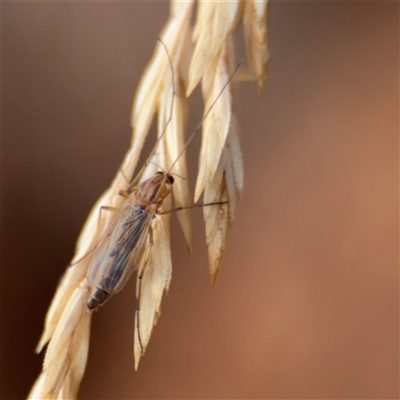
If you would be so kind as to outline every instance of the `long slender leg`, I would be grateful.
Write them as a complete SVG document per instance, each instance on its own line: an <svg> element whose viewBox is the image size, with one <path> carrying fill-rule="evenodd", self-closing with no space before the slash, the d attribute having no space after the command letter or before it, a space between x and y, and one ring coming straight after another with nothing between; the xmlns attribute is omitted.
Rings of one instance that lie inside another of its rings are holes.
<svg viewBox="0 0 400 400"><path fill-rule="evenodd" d="M125 199L128 198L130 193L128 191L124 190L119 190L118 192L118 196L119 195L125 198Z"/></svg>
<svg viewBox="0 0 400 400"><path fill-rule="evenodd" d="M104 211L108 211L117 213L121 210L119 208L107 206L101 206L99 212L97 227L96 237L97 237L96 243L98 243L98 237L100 233L100 229L102 213Z"/></svg>
<svg viewBox="0 0 400 400"><path fill-rule="evenodd" d="M125 190L120 190L119 189L118 194L126 199L127 198L131 195L130 194L136 190L137 190L138 186L136 185L134 186L127 186L129 187Z"/></svg>
<svg viewBox="0 0 400 400"><path fill-rule="evenodd" d="M146 267L150 257L152 246L153 248L153 234L151 226L149 232L149 245L146 251L143 262L137 276L137 290L136 297L137 295L136 318L136 328L138 339L139 344L141 349L141 355L144 355L144 347L141 339L140 332L140 301L142 289L142 281Z"/></svg>
<svg viewBox="0 0 400 400"><path fill-rule="evenodd" d="M223 202L215 202L203 204L194 205L185 207L179 207L169 210L161 212L157 212L158 215L162 215L167 214L178 211L195 208L209 206L216 205L220 205L227 204L230 202L226 201L221 201Z"/></svg>
<svg viewBox="0 0 400 400"><path fill-rule="evenodd" d="M99 240L100 233L101 215L102 211L119 212L119 208L112 207L106 206L101 206L99 212L98 220L97 225L96 231L95 240L96 245L79 259L73 263L69 264L69 266L73 266L79 263L80 262L93 252L96 248L98 244Z"/></svg>
<svg viewBox="0 0 400 400"><path fill-rule="evenodd" d="M119 170L122 176L128 185L130 184L130 180L127 178L122 169L123 168L119 168Z"/></svg>

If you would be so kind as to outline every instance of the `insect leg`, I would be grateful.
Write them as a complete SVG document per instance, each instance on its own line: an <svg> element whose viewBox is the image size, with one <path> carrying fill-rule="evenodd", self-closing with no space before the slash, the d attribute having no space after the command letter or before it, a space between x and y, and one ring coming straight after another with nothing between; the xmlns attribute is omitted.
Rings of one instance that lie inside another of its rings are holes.
<svg viewBox="0 0 400 400"><path fill-rule="evenodd" d="M209 206L215 205L219 205L228 204L228 201L223 201L221 202L215 202L203 204L194 205L185 207L179 207L169 210L161 212L157 212L158 215L170 214L170 213L182 210L194 208Z"/></svg>
<svg viewBox="0 0 400 400"><path fill-rule="evenodd" d="M138 340L141 350L141 355L144 355L144 347L141 339L140 332L140 305L141 289L143 276L146 269L146 266L150 257L152 246L153 248L153 233L150 225L149 232L149 245L146 251L143 262L141 263L141 267L138 272L137 279L137 290L136 295L137 299L136 314L136 329Z"/></svg>
<svg viewBox="0 0 400 400"><path fill-rule="evenodd" d="M108 211L117 213L121 210L118 208L107 206L101 206L99 212L97 227L97 231L95 237L95 244L96 242L95 248L96 248L99 242L101 234L101 229L100 231L102 212L104 211Z"/></svg>
<svg viewBox="0 0 400 400"><path fill-rule="evenodd" d="M122 176L128 185L130 184L130 181L126 176L121 167L120 166L119 170Z"/></svg>
<svg viewBox="0 0 400 400"><path fill-rule="evenodd" d="M95 238L96 238L95 242L96 244L95 246L80 258L72 263L69 264L69 266L73 266L77 264L87 257L89 255L95 250L97 246L99 241L100 231L101 218L101 214L103 210L106 211L117 212L120 210L117 208L106 206L101 206L99 212L98 220L97 225Z"/></svg>
<svg viewBox="0 0 400 400"><path fill-rule="evenodd" d="M68 263L68 267L70 267L74 266L79 263L89 255L97 248L95 247L93 248L83 255L82 257L75 261L69 264Z"/></svg>
<svg viewBox="0 0 400 400"><path fill-rule="evenodd" d="M118 191L118 195L119 195L125 198L125 199L128 198L131 193L136 190L138 186L137 185L133 185L131 181L127 178L122 169L121 167L119 170L122 176L128 185L128 188L125 190L120 190Z"/></svg>
<svg viewBox="0 0 400 400"><path fill-rule="evenodd" d="M99 212L97 228L97 231L96 236L100 235L99 234L101 222L102 212L105 211L115 212L116 213L120 211L120 209L115 207L105 206L101 206Z"/></svg>
<svg viewBox="0 0 400 400"><path fill-rule="evenodd" d="M125 199L129 197L130 193L126 190L120 190L118 191L118 195L119 195L125 198Z"/></svg>

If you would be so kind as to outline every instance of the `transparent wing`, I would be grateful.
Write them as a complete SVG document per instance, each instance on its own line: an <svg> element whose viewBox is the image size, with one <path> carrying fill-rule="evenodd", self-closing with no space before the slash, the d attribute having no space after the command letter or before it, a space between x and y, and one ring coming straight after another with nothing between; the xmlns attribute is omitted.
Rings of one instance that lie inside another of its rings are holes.
<svg viewBox="0 0 400 400"><path fill-rule="evenodd" d="M101 239L97 248L91 259L88 272L88 280L92 286L98 287L110 294L120 291L125 285L133 272L137 267L138 261L143 253L146 241L149 231L153 214L148 212L146 208L142 207L136 203L127 201L123 209L116 217Z"/></svg>

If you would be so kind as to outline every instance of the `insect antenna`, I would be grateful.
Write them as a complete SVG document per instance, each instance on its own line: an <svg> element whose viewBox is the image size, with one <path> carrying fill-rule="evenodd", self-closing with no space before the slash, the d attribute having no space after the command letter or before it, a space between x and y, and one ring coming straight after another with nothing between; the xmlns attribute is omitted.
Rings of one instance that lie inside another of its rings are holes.
<svg viewBox="0 0 400 400"><path fill-rule="evenodd" d="M233 72L223 86L219 93L203 116L201 120L194 131L192 133L184 146L184 147L178 155L178 156L170 168L167 173L170 174L171 171L175 165L187 148L194 138L195 136L199 131L202 126L204 121L212 110L214 106L226 88L232 80L234 76L240 67L241 65L241 61L235 68Z"/></svg>
<svg viewBox="0 0 400 400"><path fill-rule="evenodd" d="M147 163L153 165L158 168L164 172L162 167L159 165L151 161L150 161Z"/></svg>
<svg viewBox="0 0 400 400"><path fill-rule="evenodd" d="M187 178L178 174L174 173L169 173L169 175L175 176L181 178L179 179L187 180Z"/></svg>
<svg viewBox="0 0 400 400"><path fill-rule="evenodd" d="M171 91L172 99L168 118L162 132L157 139L146 161L134 178L129 187L131 188L137 184L142 174L149 163L159 167L158 165L150 161L154 154L159 144L163 138L172 119L173 114L174 100L176 96L175 85L175 74L171 57L167 47L159 36L157 39L164 49L170 66L172 84L171 87ZM203 123L226 88L230 83L241 65L240 61L237 65L232 73L208 109L203 116L196 128L191 134L189 138L168 171L166 175L175 175L183 179L187 179L176 174L172 174L171 172L173 168L179 160L203 125Z"/></svg>
<svg viewBox="0 0 400 400"><path fill-rule="evenodd" d="M163 47L167 56L170 66L172 85L171 84L172 99L168 117L167 121L163 130L157 139L147 159L147 160L136 175L136 176L130 184L130 188L136 185L142 174L149 163L156 165L150 161L154 154L160 142L163 138L172 119L173 112L174 100L176 95L175 88L175 75L171 58L167 48L159 36L157 39ZM155 165L158 167L160 166Z"/></svg>

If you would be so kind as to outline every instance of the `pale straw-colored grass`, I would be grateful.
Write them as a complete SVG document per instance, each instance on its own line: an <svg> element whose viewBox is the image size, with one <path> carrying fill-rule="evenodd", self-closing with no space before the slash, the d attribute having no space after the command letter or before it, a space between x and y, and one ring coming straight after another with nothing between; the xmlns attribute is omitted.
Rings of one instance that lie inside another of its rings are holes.
<svg viewBox="0 0 400 400"><path fill-rule="evenodd" d="M194 1L172 1L169 18L161 34L153 56L142 77L133 106L131 124L133 131L131 145L111 185L94 206L83 228L77 243L75 254L56 292L46 317L45 328L37 348L38 353L48 343L42 371L29 396L30 399L76 399L87 362L91 315L85 305L93 289L86 278L91 255L102 234L116 215L111 212L99 212L102 205L120 208L126 200L118 193L128 187L127 180L134 176L140 154L153 118L157 113L159 141L151 159L137 175L138 182L154 175L157 164L164 170L183 177L188 175L184 154L178 159L185 146L184 132L187 115L187 99L197 85L201 83L206 115L202 124L202 140L198 173L194 196L195 203L203 193L203 203L228 201L228 203L203 208L212 284L216 281L225 245L228 229L232 226L235 215L235 205L243 187L243 170L237 122L232 109L232 98L235 91L235 80L249 78L256 80L260 92L267 73L268 56L267 45L267 1L198 2L195 27L191 26ZM152 226L154 241L148 258L137 266L138 274L142 274L139 321L135 322L134 345L135 369L147 347L153 328L161 313L160 307L163 294L169 289L172 269L169 226L170 213L154 218ZM224 87L232 76L236 64L233 34L239 20L243 20L247 57L247 73L243 69ZM192 204L188 181L180 178L174 186L172 194L164 203L164 209L183 206ZM177 212L189 249L191 245L190 209Z"/></svg>

